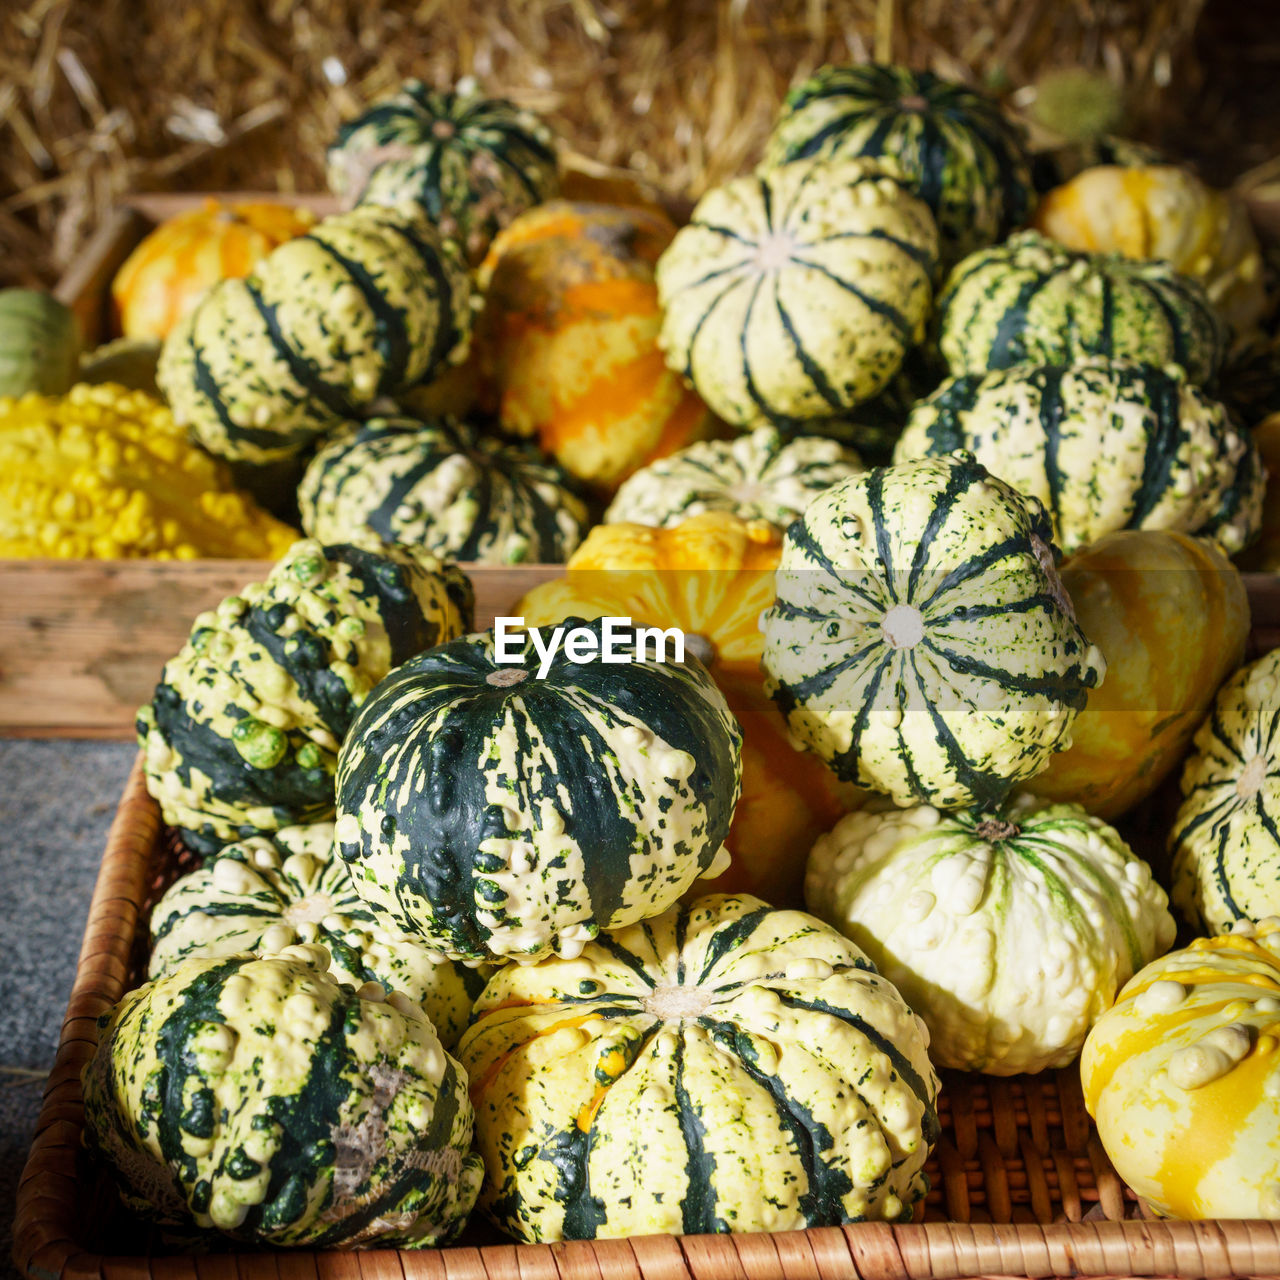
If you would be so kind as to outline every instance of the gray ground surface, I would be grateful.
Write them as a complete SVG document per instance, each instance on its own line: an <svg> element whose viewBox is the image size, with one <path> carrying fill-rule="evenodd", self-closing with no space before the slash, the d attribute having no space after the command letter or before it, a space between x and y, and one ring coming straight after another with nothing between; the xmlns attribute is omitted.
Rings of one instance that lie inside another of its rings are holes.
<svg viewBox="0 0 1280 1280"><path fill-rule="evenodd" d="M16 1275L9 1260L16 1187L36 1123L43 1085L42 1075L52 1065L96 872L110 822L136 749L132 743L0 740L0 931L10 958L0 972L0 1274L7 1280Z"/></svg>

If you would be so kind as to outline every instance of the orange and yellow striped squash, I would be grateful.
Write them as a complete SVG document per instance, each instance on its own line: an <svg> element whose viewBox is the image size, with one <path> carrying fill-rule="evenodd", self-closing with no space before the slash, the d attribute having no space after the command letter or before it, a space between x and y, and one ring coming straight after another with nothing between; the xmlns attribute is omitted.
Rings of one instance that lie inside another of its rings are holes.
<svg viewBox="0 0 1280 1280"><path fill-rule="evenodd" d="M764 693L760 662L763 640L757 621L774 600L774 572L781 553L781 533L764 521L746 522L728 512L707 512L667 529L626 523L596 526L569 560L565 577L533 588L514 610L530 626L542 626L573 617L626 616L638 624L680 628L686 635L686 649L705 661L742 729L742 792L727 842L731 857L729 868L713 881L699 881L695 892L753 893L778 906L802 905L805 856L814 841L856 802L857 790L840 783L817 757L791 746L781 714Z"/></svg>
<svg viewBox="0 0 1280 1280"><path fill-rule="evenodd" d="M160 224L141 241L119 269L112 284L112 298L121 334L131 338L164 338L214 284L225 278L243 278L275 247L307 231L316 219L309 211L273 202L221 203L210 197L198 208L180 214Z"/></svg>
<svg viewBox="0 0 1280 1280"><path fill-rule="evenodd" d="M486 299L476 336L481 370L503 428L517 435L534 437L573 475L608 492L637 469L708 434L711 418L704 404L666 365L657 343L661 322L653 265L676 232L668 217L653 209L552 201L524 213L497 236L478 274Z"/></svg>

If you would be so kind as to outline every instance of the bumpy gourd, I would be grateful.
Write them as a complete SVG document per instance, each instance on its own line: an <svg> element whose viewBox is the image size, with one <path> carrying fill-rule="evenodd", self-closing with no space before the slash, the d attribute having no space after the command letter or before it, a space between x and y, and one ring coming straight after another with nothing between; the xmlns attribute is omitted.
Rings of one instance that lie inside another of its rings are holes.
<svg viewBox="0 0 1280 1280"><path fill-rule="evenodd" d="M1221 367L1226 347L1226 331L1202 286L1163 262L1131 261L1117 254L1076 253L1030 230L965 258L950 275L937 303L938 347L952 374L982 373L1019 364L1069 364L1092 356L1180 365L1197 386L1211 383Z"/></svg>
<svg viewBox="0 0 1280 1280"><path fill-rule="evenodd" d="M1080 1065L1084 1099L1106 1151L1120 1176L1159 1214L1185 1219L1280 1218L1280 1149L1275 1141L1280 1115L1280 920L1268 919L1256 925L1241 920L1231 936L1198 939L1148 966L1126 985L1114 1007L1096 1023L1085 1045Z"/></svg>
<svg viewBox="0 0 1280 1280"><path fill-rule="evenodd" d="M171 973L132 992L100 1019L98 1045L83 1074L86 1142L112 1166L125 1203L148 1218L179 1227L215 1228L239 1240L275 1246L431 1246L448 1242L462 1227L480 1189L482 1163L470 1150L474 1118L462 1069L443 1049L425 1012L404 994L340 984L328 971L330 956L321 946L291 946L272 956L188 960Z"/></svg>
<svg viewBox="0 0 1280 1280"><path fill-rule="evenodd" d="M0 398L0 557L193 559L198 557L277 558L298 538L297 532L260 510L250 498L234 489L226 468L192 445L167 408L152 397L113 384L77 385L62 397Z"/></svg>
<svg viewBox="0 0 1280 1280"><path fill-rule="evenodd" d="M767 685L799 742L829 762L841 778L888 794L901 805L923 801L941 808L994 804L1016 782L1034 776L1069 739L1071 726L1106 664L1077 626L1054 564L1052 533L1044 509L990 474L968 454L876 469L834 487L815 500L786 534L777 580L777 601L764 618Z"/></svg>
<svg viewBox="0 0 1280 1280"><path fill-rule="evenodd" d="M581 540L591 519L585 504L566 473L531 447L489 435L466 423L393 417L353 423L323 446L310 462L297 493L303 528L321 541L343 542L368 529L387 542L421 547L439 556L484 563L563 562Z"/></svg>
<svg viewBox="0 0 1280 1280"><path fill-rule="evenodd" d="M622 664L571 660L563 647L545 667L530 643L515 660L499 661L492 632L471 635L421 654L391 673L361 710L339 757L337 840L362 896L406 932L416 933L447 956L467 962L514 959L529 962L551 953L574 956L600 931L662 912L700 876L718 874L726 860L721 851L739 793L741 733L721 694L699 661L655 660L651 643L644 659ZM638 654L634 628L619 626L616 648L627 657ZM602 623L583 623L600 651ZM538 630L545 651L552 634Z"/></svg>
<svg viewBox="0 0 1280 1280"><path fill-rule="evenodd" d="M1073 365L1025 366L952 378L913 409L893 455L898 462L965 449L1004 480L1043 503L1052 519L1055 538L1068 555L1119 528L1170 529L1212 539L1229 555L1242 550L1258 532L1264 485L1263 471L1252 438L1233 423L1223 406L1189 383L1181 368L1093 358Z"/></svg>
<svg viewBox="0 0 1280 1280"><path fill-rule="evenodd" d="M230 460L263 463L296 455L311 441L353 416L356 409L422 381L463 355L471 324L470 289L466 267L423 214L416 209L363 206L319 222L311 231L278 247L244 280L222 280L167 336L161 355L157 379L176 416L209 451Z"/></svg>
<svg viewBox="0 0 1280 1280"><path fill-rule="evenodd" d="M554 197L558 188L555 140L550 128L534 113L505 100L486 98L471 84L461 82L451 91L435 92L418 79L406 80L399 90L341 126L327 153L329 189L351 201L399 205L407 200L417 202L445 238L459 241L473 264L480 261L493 237L523 210Z"/></svg>
<svg viewBox="0 0 1280 1280"><path fill-rule="evenodd" d="M764 520L784 528L802 513L808 502L835 483L863 470L858 454L835 441L814 437L786 438L773 427L763 427L734 439L700 442L647 466L625 481L604 514L604 522L670 527L707 512L727 512L747 521Z"/></svg>
<svg viewBox="0 0 1280 1280"><path fill-rule="evenodd" d="M358 989L371 982L402 993L425 1011L446 1049L455 1047L484 981L485 973L453 964L415 939L386 928L356 892L346 863L334 855L332 822L280 829L271 838L255 837L227 846L201 867L176 881L153 908L150 919L151 951L147 975L153 979L166 975L188 958L218 959L247 952L274 953L298 942L324 946L330 957L329 974Z"/></svg>
<svg viewBox="0 0 1280 1280"><path fill-rule="evenodd" d="M1057 801L1075 800L1096 816L1112 821L1151 794L1180 763L1219 686L1241 662L1250 628L1249 599L1240 574L1211 542L1153 529L1112 533L1064 563L1060 574L1080 626L1102 652L1108 666L1105 682L1090 691L1085 709L1073 724L1071 746L1052 755L1047 768L1025 784L1035 794Z"/></svg>
<svg viewBox="0 0 1280 1280"><path fill-rule="evenodd" d="M869 1219L907 1220L929 1186L922 1166L939 1131L935 1110L939 1084L927 1058L925 1029L893 987L837 932L801 912L774 910L756 898L714 895L593 941L579 957L500 969L485 989L459 1051L472 1083L478 1148L488 1169L482 1207L501 1228L526 1241L719 1232L783 1231Z"/></svg>
<svg viewBox="0 0 1280 1280"><path fill-rule="evenodd" d="M1075 804L1055 805L1024 797L995 812L962 811L944 815L929 806L850 814L816 842L809 857L805 889L808 908L847 935L897 988L930 1029L930 1057L939 1066L1008 1075L1064 1066L1077 1056L1089 1027L1111 1004L1120 985L1174 941L1175 928L1164 891L1116 831Z"/></svg>
<svg viewBox="0 0 1280 1280"><path fill-rule="evenodd" d="M682 374L721 418L740 427L766 421L789 427L797 420L833 416L875 396L890 382L908 350L923 339L937 254L937 232L928 209L891 171L869 160L804 160L756 177L739 177L703 197L658 264L657 281L664 314L661 341L668 363Z"/></svg>
<svg viewBox="0 0 1280 1280"><path fill-rule="evenodd" d="M80 352L80 336L74 313L50 294L35 290L13 288L0 290L0 398L24 396L29 393L58 396L68 391L74 381Z"/></svg>
<svg viewBox="0 0 1280 1280"><path fill-rule="evenodd" d="M1030 163L1021 131L1003 114L997 102L970 88L940 78L930 72L889 65L824 66L788 94L766 148L763 169L812 156L885 158L898 166L914 191L928 204L938 223L943 263L950 265L974 250L1001 239L1027 219L1033 201Z"/></svg>
<svg viewBox="0 0 1280 1280"><path fill-rule="evenodd" d="M570 560L564 578L535 587L513 609L530 626L546 627L573 617L628 617L640 625L679 628L717 683L742 731L742 790L726 843L732 858L727 869L707 884L699 881L691 892L751 892L778 906L801 905L803 864L796 854L835 822L857 798L853 788L841 785L821 760L790 745L781 715L764 692L759 666L763 642L758 619L774 600L774 574L781 552L781 534L762 522L747 523L724 511L707 511L666 529L627 524L598 525Z"/></svg>
<svg viewBox="0 0 1280 1280"><path fill-rule="evenodd" d="M1280 650L1274 650L1238 672L1220 690L1210 712L1196 733L1192 752L1181 775L1182 800L1170 834L1173 901L1187 917L1215 935L1231 929L1236 921L1280 914L1280 688Z"/></svg>
<svg viewBox="0 0 1280 1280"><path fill-rule="evenodd" d="M389 671L424 649L461 634L472 621L470 585L458 570L412 548L321 544L300 539L262 582L252 584L196 618L187 644L166 666L151 703L139 710L137 727L148 787L169 824L181 829L190 847L206 854L237 838L332 818L337 750L363 700Z"/></svg>

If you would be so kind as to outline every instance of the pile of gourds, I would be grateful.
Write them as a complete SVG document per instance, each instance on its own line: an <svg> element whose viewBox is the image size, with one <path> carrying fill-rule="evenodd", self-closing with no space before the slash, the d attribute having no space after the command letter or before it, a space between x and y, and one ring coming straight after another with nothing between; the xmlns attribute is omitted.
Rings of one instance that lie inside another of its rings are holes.
<svg viewBox="0 0 1280 1280"><path fill-rule="evenodd" d="M656 213L556 203L554 153L544 125L509 105L409 86L344 129L331 154L334 188L359 200L208 291L164 339L158 383L202 447L251 468L307 460L298 496L305 530L266 577L199 617L137 721L149 791L201 866L172 885L151 915L149 980L108 1013L84 1080L87 1132L131 1206L160 1221L283 1245L434 1245L456 1237L474 1206L518 1240L795 1228L911 1216L925 1196L942 1068L1006 1075L1081 1062L1086 1099L1119 1172L1161 1213L1280 1216L1275 1057L1280 1027L1280 839L1269 805L1280 798L1280 654L1241 669L1250 611L1232 555L1259 532L1265 476L1256 443L1213 392L1255 311L1256 248L1230 220L1208 215L1194 273L1021 231L1035 201L1020 133L980 94L900 67L826 68L790 95L760 170L708 194L679 232ZM461 559L568 558L565 575L527 593L515 626L476 633ZM1178 953L1167 889L1114 825L1181 766L1182 803L1170 829L1172 902L1205 937ZM1042 206L1042 229L1087 196L1089 171Z"/></svg>

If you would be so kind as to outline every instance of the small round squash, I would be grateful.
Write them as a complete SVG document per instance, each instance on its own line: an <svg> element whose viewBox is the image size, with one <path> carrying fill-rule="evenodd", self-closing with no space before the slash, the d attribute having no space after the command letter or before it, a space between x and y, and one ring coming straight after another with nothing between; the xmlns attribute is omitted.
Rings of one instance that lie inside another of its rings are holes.
<svg viewBox="0 0 1280 1280"><path fill-rule="evenodd" d="M487 1168L482 1208L504 1231L528 1241L721 1232L783 1231L866 1220L908 1220L929 1186L923 1165L939 1131L935 1110L939 1084L927 1058L925 1028L896 991L839 933L802 912L775 910L755 898L713 895L591 942L578 958L502 968L488 983L459 1051L472 1083L478 1147Z"/></svg>
<svg viewBox="0 0 1280 1280"><path fill-rule="evenodd" d="M0 290L0 398L24 396L29 393L54 396L66 393L75 381L81 345L78 326L73 312L51 295L37 290L12 288Z"/></svg>
<svg viewBox="0 0 1280 1280"><path fill-rule="evenodd" d="M463 1071L443 1049L425 1012L408 997L376 987L357 990L332 976L325 947L297 945L263 958L248 955L188 960L166 976L133 991L101 1018L98 1045L83 1074L86 1142L109 1162L128 1207L162 1224L218 1230L241 1241L274 1246L428 1246L446 1243L460 1231L476 1199L482 1178L481 1160L470 1151L474 1117Z"/></svg>
<svg viewBox="0 0 1280 1280"><path fill-rule="evenodd" d="M1080 1066L1084 1099L1106 1151L1120 1176L1159 1214L1182 1219L1280 1218L1280 1087L1280 1018L1280 920L1268 919L1257 925L1242 921L1230 936L1201 939L1148 965L1126 985L1114 1007L1096 1023L1085 1044Z"/></svg>

